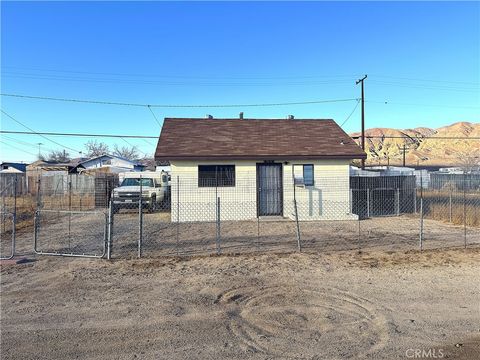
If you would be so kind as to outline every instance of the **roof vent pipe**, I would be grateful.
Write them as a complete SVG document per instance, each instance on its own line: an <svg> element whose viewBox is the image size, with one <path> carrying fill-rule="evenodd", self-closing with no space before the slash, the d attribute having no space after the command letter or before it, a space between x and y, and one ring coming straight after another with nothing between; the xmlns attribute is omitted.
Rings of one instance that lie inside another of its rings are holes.
<svg viewBox="0 0 480 360"><path fill-rule="evenodd" d="M288 115L287 118L289 120L293 120L294 119L294 115Z"/></svg>
<svg viewBox="0 0 480 360"><path fill-rule="evenodd" d="M244 113L242 112L239 113L239 118L242 119L244 119Z"/></svg>
<svg viewBox="0 0 480 360"><path fill-rule="evenodd" d="M213 119L213 116L209 114L206 114L205 117L205 119Z"/></svg>

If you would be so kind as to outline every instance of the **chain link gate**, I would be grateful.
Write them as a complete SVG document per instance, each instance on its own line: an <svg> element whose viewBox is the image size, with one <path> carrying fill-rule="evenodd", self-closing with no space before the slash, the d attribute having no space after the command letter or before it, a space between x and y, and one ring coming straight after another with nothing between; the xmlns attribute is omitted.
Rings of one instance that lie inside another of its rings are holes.
<svg viewBox="0 0 480 360"><path fill-rule="evenodd" d="M108 227L107 214L101 211L79 211L57 210L46 210L42 209L35 212L34 223L34 252L38 255L48 255L73 257L104 258L107 250L108 232Z"/></svg>

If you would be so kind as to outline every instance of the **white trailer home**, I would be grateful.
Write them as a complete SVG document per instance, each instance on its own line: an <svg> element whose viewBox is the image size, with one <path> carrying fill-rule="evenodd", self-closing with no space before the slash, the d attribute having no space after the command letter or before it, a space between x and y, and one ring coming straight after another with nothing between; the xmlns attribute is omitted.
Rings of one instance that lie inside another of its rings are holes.
<svg viewBox="0 0 480 360"><path fill-rule="evenodd" d="M165 118L155 154L156 161L169 161L171 165L171 205L173 221L213 221L216 217L217 201L221 202L221 220L248 220L266 216L292 218L294 214L294 198L297 203L298 215L301 220L340 220L355 219L356 215L351 214L350 203L349 166L352 159L365 159L367 154L332 120L308 119L205 119Z"/></svg>

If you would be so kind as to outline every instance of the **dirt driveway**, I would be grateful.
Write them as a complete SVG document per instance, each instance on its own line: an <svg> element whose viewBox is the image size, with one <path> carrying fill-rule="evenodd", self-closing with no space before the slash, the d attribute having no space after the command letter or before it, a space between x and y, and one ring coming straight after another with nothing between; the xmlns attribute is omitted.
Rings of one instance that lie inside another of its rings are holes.
<svg viewBox="0 0 480 360"><path fill-rule="evenodd" d="M480 359L480 248L417 252L338 252L328 255L298 253L208 257L181 259L171 258L113 261L40 257L34 262L21 265L2 265L1 270L1 359L135 359L241 359L245 358L264 359L284 358L325 359L357 358L406 359L416 351L447 354L452 358Z"/></svg>

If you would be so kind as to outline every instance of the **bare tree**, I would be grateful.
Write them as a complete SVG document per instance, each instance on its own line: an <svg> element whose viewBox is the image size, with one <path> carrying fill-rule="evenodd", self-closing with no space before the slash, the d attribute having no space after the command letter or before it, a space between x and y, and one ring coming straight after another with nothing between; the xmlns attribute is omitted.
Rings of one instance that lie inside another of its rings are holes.
<svg viewBox="0 0 480 360"><path fill-rule="evenodd" d="M109 146L106 144L102 142L98 142L97 140L92 140L94 141L90 141L85 144L85 147L87 151L87 156L90 157L94 157L104 155L109 153Z"/></svg>
<svg viewBox="0 0 480 360"><path fill-rule="evenodd" d="M71 159L70 154L64 150L63 151L59 150L52 150L48 155L47 160L59 163L65 163L70 161Z"/></svg>
<svg viewBox="0 0 480 360"><path fill-rule="evenodd" d="M130 160L134 160L139 158L139 154L137 148L134 146L130 147L126 146L119 147L118 145L114 145L114 150L113 154L117 156L125 158Z"/></svg>
<svg viewBox="0 0 480 360"><path fill-rule="evenodd" d="M457 160L460 165L460 167L463 171L465 173L471 173L480 170L480 150L472 150L474 151L464 152L459 152L458 157L457 155Z"/></svg>

